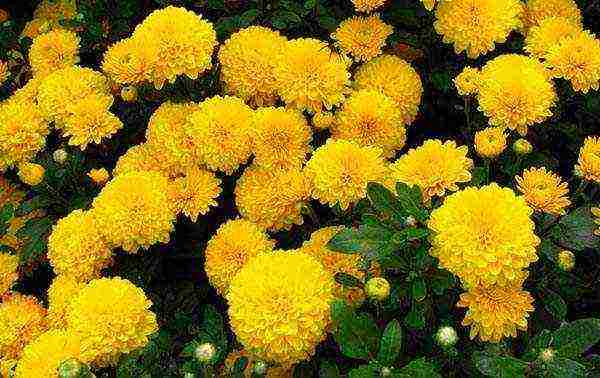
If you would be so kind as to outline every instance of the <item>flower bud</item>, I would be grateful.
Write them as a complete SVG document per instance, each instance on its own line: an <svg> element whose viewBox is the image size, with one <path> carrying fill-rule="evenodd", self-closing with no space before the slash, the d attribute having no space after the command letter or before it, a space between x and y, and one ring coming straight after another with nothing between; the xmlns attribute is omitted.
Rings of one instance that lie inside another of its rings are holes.
<svg viewBox="0 0 600 378"><path fill-rule="evenodd" d="M565 271L569 271L573 269L575 265L575 257L573 253L567 250L563 250L559 252L558 257L558 264L561 269Z"/></svg>
<svg viewBox="0 0 600 378"><path fill-rule="evenodd" d="M457 333L453 327L448 326L444 326L439 328L436 334L436 340L439 345L445 348L447 348L455 345L458 339Z"/></svg>
<svg viewBox="0 0 600 378"><path fill-rule="evenodd" d="M120 94L122 99L127 102L134 102L136 101L138 97L137 88L133 86L126 86L121 89Z"/></svg>
<svg viewBox="0 0 600 378"><path fill-rule="evenodd" d="M525 155L531 153L533 149L532 145L525 139L521 138L520 138L513 143L513 151L518 154L521 155Z"/></svg>
<svg viewBox="0 0 600 378"><path fill-rule="evenodd" d="M68 157L68 153L63 149L59 149L53 152L53 159L56 163L61 164L63 164L66 160Z"/></svg>
<svg viewBox="0 0 600 378"><path fill-rule="evenodd" d="M210 363L213 359L215 357L216 351L215 347L210 343L205 343L200 345L195 349L194 354L197 360L201 362L208 363Z"/></svg>
<svg viewBox="0 0 600 378"><path fill-rule="evenodd" d="M266 375L268 368L267 364L265 362L261 361L255 361L253 365L253 373L257 375L263 376Z"/></svg>
<svg viewBox="0 0 600 378"><path fill-rule="evenodd" d="M380 372L381 377L390 377L392 373L391 369L388 367L383 367Z"/></svg>
<svg viewBox="0 0 600 378"><path fill-rule="evenodd" d="M405 218L405 225L409 227L413 227L416 226L417 222L415 218L411 215L409 215L409 216Z"/></svg>
<svg viewBox="0 0 600 378"><path fill-rule="evenodd" d="M390 290L390 285L388 281L384 278L379 277L375 277L367 281L366 286L366 290L368 297L376 300L381 301L385 300L389 296Z"/></svg>
<svg viewBox="0 0 600 378"><path fill-rule="evenodd" d="M540 353L539 358L543 361L547 363L552 361L554 359L555 355L555 354L554 350L550 348L546 348Z"/></svg>
<svg viewBox="0 0 600 378"><path fill-rule="evenodd" d="M94 377L88 365L85 364L74 358L71 358L64 361L59 365L58 372L58 378L88 378Z"/></svg>
<svg viewBox="0 0 600 378"><path fill-rule="evenodd" d="M23 183L33 186L37 185L42 182L45 172L44 167L38 164L32 163L21 163L18 168L18 176Z"/></svg>
<svg viewBox="0 0 600 378"><path fill-rule="evenodd" d="M91 169L88 173L87 175L91 178L94 183L98 185L102 185L106 183L109 179L109 175L108 171L104 168L99 168L101 169Z"/></svg>

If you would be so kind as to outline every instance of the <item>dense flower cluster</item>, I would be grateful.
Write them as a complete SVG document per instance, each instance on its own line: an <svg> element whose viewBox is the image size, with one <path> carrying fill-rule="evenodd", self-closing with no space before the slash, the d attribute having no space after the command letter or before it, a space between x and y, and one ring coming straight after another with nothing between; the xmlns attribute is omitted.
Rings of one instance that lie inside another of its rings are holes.
<svg viewBox="0 0 600 378"><path fill-rule="evenodd" d="M40 184L43 180L45 173L44 167L38 164L26 162L19 164L18 169L18 176L20 180L24 183L28 185L33 186Z"/></svg>
<svg viewBox="0 0 600 378"><path fill-rule="evenodd" d="M351 0L354 5L356 11L359 12L364 12L369 13L374 11L382 7L386 2L386 0Z"/></svg>
<svg viewBox="0 0 600 378"><path fill-rule="evenodd" d="M337 41L340 47L345 53L351 55L357 61L368 61L376 56L380 55L388 37L393 33L393 28L382 21L377 14L365 17L355 16L342 22L332 35L332 38Z"/></svg>
<svg viewBox="0 0 600 378"><path fill-rule="evenodd" d="M544 60L552 47L558 43L562 39L566 37L572 37L578 35L582 30L580 24L567 18L561 17L548 17L540 22L538 25L532 27L527 34L525 42L525 51L534 57Z"/></svg>
<svg viewBox="0 0 600 378"><path fill-rule="evenodd" d="M568 198L568 186L566 182L562 182L560 177L552 172L547 172L544 167L541 168L534 168L526 169L521 176L516 176L517 190L522 193L528 205L536 211L543 212L555 215L563 215L570 202Z"/></svg>

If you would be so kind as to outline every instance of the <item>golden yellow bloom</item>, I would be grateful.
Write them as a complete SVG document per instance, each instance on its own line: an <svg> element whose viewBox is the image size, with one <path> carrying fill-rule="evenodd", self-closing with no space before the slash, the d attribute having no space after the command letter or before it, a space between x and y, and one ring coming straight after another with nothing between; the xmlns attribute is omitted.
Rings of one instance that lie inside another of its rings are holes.
<svg viewBox="0 0 600 378"><path fill-rule="evenodd" d="M598 227L594 232L595 235L600 236L600 207L592 207L591 210L593 217L595 217L594 222Z"/></svg>
<svg viewBox="0 0 600 378"><path fill-rule="evenodd" d="M344 104L342 109L337 115L337 120L332 128L332 137L338 139L344 139L356 142L362 146L382 147L385 157L391 157L404 146L406 139L406 132L404 126L404 115L391 98L375 90L365 89L353 93Z"/></svg>
<svg viewBox="0 0 600 378"><path fill-rule="evenodd" d="M138 97L138 92L136 87L134 86L126 86L121 89L120 94L121 97L124 101L129 102L133 102L137 101Z"/></svg>
<svg viewBox="0 0 600 378"><path fill-rule="evenodd" d="M493 59L483 67L479 76L480 80L478 87L477 96L480 110L489 118L489 122L491 126L505 127L516 130L522 135L526 134L528 126L542 122L552 115L551 109L557 101L557 97L554 86L544 66L537 60L529 57L513 54L506 54Z"/></svg>
<svg viewBox="0 0 600 378"><path fill-rule="evenodd" d="M586 93L591 89L598 90L600 81L600 41L587 31L582 31L574 35L568 36L563 38L556 44L552 46L546 56L546 64L550 67L553 77L560 78L570 81L574 90Z"/></svg>
<svg viewBox="0 0 600 378"><path fill-rule="evenodd" d="M559 43L562 38L575 36L582 31L580 23L574 21L563 17L548 17L541 21L539 25L533 26L527 33L525 41L525 51L534 57L540 59L545 59L547 53L550 51L551 47Z"/></svg>
<svg viewBox="0 0 600 378"><path fill-rule="evenodd" d="M527 331L527 318L534 309L533 304L533 299L529 293L521 289L518 284L514 286L476 286L460 296L459 307L468 307L467 312L462 324L471 327L469 336L473 339L477 336L483 341L498 342L507 337L517 337L517 330Z"/></svg>
<svg viewBox="0 0 600 378"><path fill-rule="evenodd" d="M216 96L202 102L197 110L189 115L186 131L192 142L200 161L205 163L209 169L222 171L229 175L234 172L239 166L247 161L251 155L251 143L250 136L253 112L240 98L228 96Z"/></svg>
<svg viewBox="0 0 600 378"><path fill-rule="evenodd" d="M329 129L334 123L335 121L335 117L333 113L325 111L321 111L323 112L319 112L315 113L312 119L312 123L315 128L319 130L325 129Z"/></svg>
<svg viewBox="0 0 600 378"><path fill-rule="evenodd" d="M503 127L489 127L487 128L476 132L474 137L475 149L478 155L484 158L492 159L498 156L506 149L507 141L507 136Z"/></svg>
<svg viewBox="0 0 600 378"><path fill-rule="evenodd" d="M316 345L326 336L326 328L330 321L330 305L333 298L333 278L317 260L303 253L298 253L281 251L261 254L248 261L232 281L227 296L229 304L229 316L232 328L238 339L250 353L263 360L289 366L297 362L309 359L314 353Z"/></svg>
<svg viewBox="0 0 600 378"><path fill-rule="evenodd" d="M107 184L93 201L92 214L96 223L97 230L110 247L120 247L130 253L136 253L140 247L146 248L158 242L168 242L175 218L175 214L168 197L168 183L166 178L157 172L149 172L130 171L117 176Z"/></svg>
<svg viewBox="0 0 600 378"><path fill-rule="evenodd" d="M403 115L404 121L407 124L412 123L417 114L421 100L423 89L420 77L413 67L401 58L391 55L383 55L372 60L363 65L357 72L355 76L355 85L357 89L369 89L376 90L393 99Z"/></svg>
<svg viewBox="0 0 600 378"><path fill-rule="evenodd" d="M48 299L48 325L50 329L66 329L68 320L67 316L70 304L82 288L86 287L86 282L80 281L66 275L60 274L55 277L47 291Z"/></svg>
<svg viewBox="0 0 600 378"><path fill-rule="evenodd" d="M123 123L113 114L108 111L113 102L112 96L102 94L100 95L91 95L73 104L67 105L67 111L71 114L63 120L62 128L64 136L70 136L69 145L79 146L82 150L86 148L89 143L101 144L103 138L109 138L123 127Z"/></svg>
<svg viewBox="0 0 600 378"><path fill-rule="evenodd" d="M343 52L352 56L357 62L367 61L381 54L387 38L393 33L393 28L382 21L378 14L364 17L362 16L355 16L342 22L331 36L339 45Z"/></svg>
<svg viewBox="0 0 600 378"><path fill-rule="evenodd" d="M541 240L534 233L534 223L530 218L533 212L522 197L518 197L511 189L500 187L495 183L480 188L470 187L447 196L442 206L432 212L428 225L432 233L430 254L439 259L441 265L460 278L469 287L479 284L490 285L496 284L505 285L521 278L523 270L532 262L537 260L536 249Z"/></svg>
<svg viewBox="0 0 600 378"><path fill-rule="evenodd" d="M469 95L473 95L477 93L479 89L480 77L480 72L477 68L465 67L461 73L454 79L454 83L457 89L458 93L462 96Z"/></svg>
<svg viewBox="0 0 600 378"><path fill-rule="evenodd" d="M253 164L268 169L300 169L305 162L310 149L310 142L312 138L311 130L302 114L295 110L291 109L268 107L270 108L259 108L254 115L251 135L254 157Z"/></svg>
<svg viewBox="0 0 600 378"><path fill-rule="evenodd" d="M143 347L148 343L150 335L158 330L155 314L149 310L152 304L147 298L142 289L138 288L129 281L120 277L95 279L83 288L72 301L68 311L68 332L80 338L81 342L81 356L83 361L92 361L98 366L114 365L121 355Z"/></svg>
<svg viewBox="0 0 600 378"><path fill-rule="evenodd" d="M306 165L305 172L312 188L312 197L323 203L332 206L339 205L344 210L354 203L365 197L368 182L383 182L387 174L387 169L382 149L377 147L362 147L355 142L343 140L328 140L326 144L318 148Z"/></svg>
<svg viewBox="0 0 600 378"><path fill-rule="evenodd" d="M305 109L316 112L321 111L324 107L328 109L343 102L346 94L349 90L350 73L348 71L349 61L331 50L325 42L310 38L300 38L288 42L283 50L283 56L278 62L274 71L277 82L277 92L288 106L301 110Z"/></svg>
<svg viewBox="0 0 600 378"><path fill-rule="evenodd" d="M8 63L2 60L0 60L0 85L3 85L5 82L10 76L10 71L8 67Z"/></svg>
<svg viewBox="0 0 600 378"><path fill-rule="evenodd" d="M390 285L388 281L384 278L380 277L375 277L368 280L365 286L365 289L367 293L368 297L378 301L383 301L388 298L390 291Z"/></svg>
<svg viewBox="0 0 600 378"><path fill-rule="evenodd" d="M72 278L77 281L85 282L100 276L101 271L110 264L112 257L112 252L103 240L100 232L96 227L93 214L89 211L75 210L65 217L59 220L53 228L48 240L48 258L55 272Z"/></svg>
<svg viewBox="0 0 600 378"><path fill-rule="evenodd" d="M21 354L23 349L29 342L47 330L46 317L46 311L38 302L34 297L14 293L8 296L5 296L0 304L0 355L2 360L18 359Z"/></svg>
<svg viewBox="0 0 600 378"><path fill-rule="evenodd" d="M184 173L187 166L181 164L177 161L173 161L173 155L167 150L165 146L154 142L147 142L129 148L126 153L119 158L113 171L113 176L116 177L128 172L143 171L151 171L159 173L170 178L177 177Z"/></svg>
<svg viewBox="0 0 600 378"><path fill-rule="evenodd" d="M443 143L439 140L426 140L422 146L410 150L390 166L391 183L394 188L397 181L410 185L417 185L421 190L425 201L429 201L434 196L443 196L448 191L455 191L459 189L457 184L469 182L471 178L472 160L467 157L468 149L465 145L458 147L454 141L448 141Z"/></svg>
<svg viewBox="0 0 600 378"><path fill-rule="evenodd" d="M21 181L26 184L33 186L40 184L43 180L45 172L44 167L38 164L26 162L19 164L18 169L18 176Z"/></svg>
<svg viewBox="0 0 600 378"><path fill-rule="evenodd" d="M228 40L221 46L218 56L221 67L221 79L224 83L227 93L238 96L250 104L260 106L269 106L274 104L277 98L276 92L277 86L274 71L281 58L280 54L288 40L278 32L262 26L250 26L232 34Z"/></svg>
<svg viewBox="0 0 600 378"><path fill-rule="evenodd" d="M256 224L244 219L237 219L235 220L230 220L220 226L215 235L208 241L205 253L206 260L205 265L206 272L212 286L214 286L220 294L225 295L232 280L242 267L246 264L248 260L262 252L270 252L274 247L274 241L270 240L265 232Z"/></svg>
<svg viewBox="0 0 600 378"><path fill-rule="evenodd" d="M584 141L584 143L579 152L578 161L575 168L581 175L585 179L593 182L600 183L600 137L596 136L588 136Z"/></svg>
<svg viewBox="0 0 600 378"><path fill-rule="evenodd" d="M385 4L386 0L351 0L354 5L355 9L357 12L361 12L370 13L380 8Z"/></svg>
<svg viewBox="0 0 600 378"><path fill-rule="evenodd" d="M533 149L533 146L526 139L520 138L513 143L513 150L518 154L523 155L531 153Z"/></svg>
<svg viewBox="0 0 600 378"><path fill-rule="evenodd" d="M62 20L67 21L73 19L77 10L76 5L76 1L72 0L42 0L34 10L33 19L25 25L22 35L33 39L41 34L46 33L52 30L64 28Z"/></svg>
<svg viewBox="0 0 600 378"><path fill-rule="evenodd" d="M465 50L469 58L475 58L495 49L495 43L504 43L512 30L522 26L521 18L523 10L523 6L519 0L452 0L450 1L442 1L436 9L436 19L434 26L437 32L442 35L444 43L453 43L457 55Z"/></svg>
<svg viewBox="0 0 600 378"><path fill-rule="evenodd" d="M102 65L102 70L116 82L123 85L133 85L152 80L152 71L155 59L158 53L158 47L149 42L149 36L142 36L135 39L129 38L121 40L110 46L104 54Z"/></svg>
<svg viewBox="0 0 600 378"><path fill-rule="evenodd" d="M70 31L62 29L56 29L45 34L39 35L33 41L29 53L29 59L34 75L44 77L51 73L63 68L72 66L79 62L79 47L80 39L76 34Z"/></svg>
<svg viewBox="0 0 600 378"><path fill-rule="evenodd" d="M303 219L301 210L304 204L308 202L310 194L310 185L304 174L299 169L281 170L272 170L254 166L246 170L237 183L235 191L236 204L241 216L257 224L261 227L273 231L286 230L295 224L303 224Z"/></svg>
<svg viewBox="0 0 600 378"><path fill-rule="evenodd" d="M568 19L577 24L582 25L582 18L580 10L574 0L527 0L527 4L524 11L525 26L530 27L540 25L542 21L550 17L563 17Z"/></svg>
<svg viewBox="0 0 600 378"><path fill-rule="evenodd" d="M571 251L565 250L563 250L559 252L558 257L558 263L560 268L565 271L569 271L573 269L575 265L575 256Z"/></svg>
<svg viewBox="0 0 600 378"><path fill-rule="evenodd" d="M9 254L4 252L0 252L0 297L4 295L12 286L19 276L17 271L18 267L19 260L18 256Z"/></svg>
<svg viewBox="0 0 600 378"><path fill-rule="evenodd" d="M170 194L171 200L177 213L182 213L189 217L195 223L199 216L207 214L211 207L216 207L217 203L216 198L221 194L221 181L212 172L196 167L194 167L187 170L185 176L177 178L170 183Z"/></svg>
<svg viewBox="0 0 600 378"><path fill-rule="evenodd" d="M543 212L555 215L563 215L566 209L570 204L568 197L569 190L567 182L562 182L559 176L551 172L547 172L544 166L540 168L534 168L526 169L521 176L516 176L517 190L522 193L527 203L534 211Z"/></svg>
<svg viewBox="0 0 600 378"><path fill-rule="evenodd" d="M34 377L59 378L58 369L60 364L66 360L73 358L79 358L81 353L81 348L80 341L78 337L64 330L51 330L42 334L24 348L23 354L17 365L15 372L15 378L29 378Z"/></svg>
<svg viewBox="0 0 600 378"><path fill-rule="evenodd" d="M90 179L96 184L100 186L104 185L108 180L109 180L110 176L108 172L105 168L101 168L97 169L91 169L87 174Z"/></svg>

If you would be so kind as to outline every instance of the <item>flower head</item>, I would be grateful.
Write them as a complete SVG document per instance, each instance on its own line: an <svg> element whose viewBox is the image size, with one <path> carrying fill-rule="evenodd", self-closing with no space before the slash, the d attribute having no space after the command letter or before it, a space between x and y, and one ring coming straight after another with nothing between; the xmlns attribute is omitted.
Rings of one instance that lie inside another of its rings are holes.
<svg viewBox="0 0 600 378"><path fill-rule="evenodd" d="M79 37L74 33L70 31L62 29L56 29L45 34L40 35L34 38L29 52L29 60L35 76L44 77L53 72L66 67L74 66L79 60Z"/></svg>
<svg viewBox="0 0 600 378"><path fill-rule="evenodd" d="M406 140L406 132L404 126L404 115L391 98L375 90L365 89L353 93L344 104L342 109L337 115L337 119L332 128L332 137L336 139L344 139L356 142L362 146L382 147L385 157L393 156L395 152L403 147Z"/></svg>
<svg viewBox="0 0 600 378"><path fill-rule="evenodd" d="M573 269L575 265L575 256L571 251L565 250L563 250L559 252L558 257L558 263L560 268L565 271L569 271Z"/></svg>
<svg viewBox="0 0 600 378"><path fill-rule="evenodd" d="M380 8L385 4L386 0L351 0L354 5L355 9L357 12L361 12L370 13Z"/></svg>
<svg viewBox="0 0 600 378"><path fill-rule="evenodd" d="M55 162L59 164L64 164L68 158L69 156L68 152L64 149L62 148L54 151L52 155Z"/></svg>
<svg viewBox="0 0 600 378"><path fill-rule="evenodd" d="M15 281L18 279L18 275L17 271L19 263L19 259L18 256L10 254L4 252L0 252L0 297L4 295L8 290L10 290Z"/></svg>
<svg viewBox="0 0 600 378"><path fill-rule="evenodd" d="M19 164L18 169L18 175L20 180L24 183L28 185L34 186L40 184L43 180L45 172L45 168L39 164L26 162Z"/></svg>
<svg viewBox="0 0 600 378"><path fill-rule="evenodd" d="M204 343L199 345L198 345L194 351L194 355L199 362L206 363L210 363L216 355L216 349L214 345L210 343Z"/></svg>
<svg viewBox="0 0 600 378"><path fill-rule="evenodd" d="M112 45L105 51L102 63L102 70L113 80L117 83L124 85L133 85L152 80L152 70L157 53L158 55L157 47L145 42L150 38L146 37L140 37L135 39L129 38L121 40Z"/></svg>
<svg viewBox="0 0 600 378"><path fill-rule="evenodd" d="M584 141L584 143L579 152L578 161L575 168L583 178L589 181L600 183L600 137L596 136L588 136Z"/></svg>
<svg viewBox="0 0 600 378"><path fill-rule="evenodd" d="M562 182L560 177L552 172L547 172L544 167L541 168L534 168L526 169L521 176L516 176L517 190L522 193L528 205L535 211L543 212L555 215L563 215L566 209L570 204L568 197L569 188L566 182Z"/></svg>
<svg viewBox="0 0 600 378"><path fill-rule="evenodd" d="M332 39L336 40L340 47L345 53L351 55L357 61L367 61L381 54L387 38L393 33L393 28L389 25L383 22L378 15L364 16L355 16L342 22L332 35Z"/></svg>
<svg viewBox="0 0 600 378"><path fill-rule="evenodd" d="M457 89L458 93L462 96L469 95L473 95L477 93L479 88L480 78L480 71L477 69L469 67L465 67L461 73L454 79L454 83Z"/></svg>
<svg viewBox="0 0 600 378"><path fill-rule="evenodd" d="M110 176L108 172L105 168L101 168L97 169L91 169L87 174L90 179L96 184L100 186L104 185L108 180L109 180Z"/></svg>
<svg viewBox="0 0 600 378"><path fill-rule="evenodd" d="M418 74L412 66L401 58L391 55L384 55L373 59L362 66L357 72L355 76L355 85L357 89L369 89L376 90L393 99L401 112L405 123L408 124L412 123L417 114L421 100L423 89L421 80Z"/></svg>
<svg viewBox="0 0 600 378"><path fill-rule="evenodd" d="M531 27L539 25L546 19L552 17L563 17L577 24L581 25L582 21L581 13L575 1L573 0L527 0L524 14L525 24L526 27Z"/></svg>
<svg viewBox="0 0 600 378"><path fill-rule="evenodd" d="M319 112L315 113L312 119L312 123L315 128L320 130L324 129L328 129L333 125L335 121L335 117L333 113L325 111L321 111L323 112Z"/></svg>
<svg viewBox="0 0 600 378"><path fill-rule="evenodd" d="M387 169L382 149L377 147L362 147L354 141L341 140L328 140L326 144L318 148L314 153L305 168L305 172L312 188L312 197L323 203L332 206L338 205L345 210L352 204L358 201L366 196L367 184L371 182L384 182L387 173Z"/></svg>
<svg viewBox="0 0 600 378"><path fill-rule="evenodd" d="M476 286L460 296L459 307L467 307L467 312L462 324L470 327L470 338L478 337L483 341L498 342L507 337L517 337L517 330L526 330L529 313L533 311L533 299L529 293L523 290L516 284L515 286Z"/></svg>
<svg viewBox="0 0 600 378"><path fill-rule="evenodd" d="M245 219L229 220L220 226L216 233L208 242L205 252L206 261L205 266L207 275L212 285L223 295L227 293L230 283L238 272L247 262L251 258L262 252L270 252L274 247L274 242L270 240L264 230L257 225Z"/></svg>
<svg viewBox="0 0 600 378"><path fill-rule="evenodd" d="M34 297L14 293L8 296L5 296L0 304L0 354L3 360L18 359L21 354L23 349L28 343L47 330L46 317L46 311L38 302Z"/></svg>
<svg viewBox="0 0 600 378"><path fill-rule="evenodd" d="M175 208L178 213L182 213L189 217L192 221L196 222L199 215L203 215L207 214L211 207L217 206L216 198L220 195L221 191L220 181L212 172L196 167L189 169L183 177L177 178L170 183L171 191L171 200L174 204Z"/></svg>
<svg viewBox="0 0 600 378"><path fill-rule="evenodd" d="M115 167L112 173L114 177L121 175L128 172L143 171L150 171L155 172L170 178L181 176L185 172L186 166L173 159L173 155L163 145L153 142L147 142L139 145L132 146L118 159Z"/></svg>
<svg viewBox="0 0 600 378"><path fill-rule="evenodd" d="M540 24L532 27L527 34L525 41L525 51L534 57L544 60L547 54L553 46L560 42L562 38L575 36L581 33L582 29L580 23L574 21L563 17L548 17L541 21Z"/></svg>
<svg viewBox="0 0 600 378"><path fill-rule="evenodd" d="M70 304L82 288L86 286L87 281L78 281L73 277L62 274L55 277L47 291L48 299L48 323L49 329L65 329L67 326L67 316Z"/></svg>
<svg viewBox="0 0 600 378"><path fill-rule="evenodd" d="M23 354L17 365L15 372L15 378L45 377L50 378L59 378L58 369L62 362L74 358L78 358L81 353L81 345L78 337L64 330L51 330L42 334L25 347Z"/></svg>
<svg viewBox="0 0 600 378"><path fill-rule="evenodd" d="M326 328L330 321L330 305L333 298L333 278L317 260L305 254L281 251L261 254L250 260L233 279L227 297L229 304L229 316L232 327L238 339L249 352L261 359L286 366L307 359L314 353L316 345L325 337Z"/></svg>
<svg viewBox="0 0 600 378"><path fill-rule="evenodd" d="M425 141L422 146L410 150L390 166L390 174L394 186L397 181L410 185L417 185L421 189L425 201L429 201L434 196L442 196L448 191L455 191L459 189L457 184L471 181L471 170L473 166L472 160L467 157L468 149L465 145L458 147L454 141L443 142L434 139Z"/></svg>
<svg viewBox="0 0 600 378"><path fill-rule="evenodd" d="M517 154L521 155L525 155L530 153L533 151L533 147L530 142L525 139L521 138L520 138L513 143L513 149Z"/></svg>
<svg viewBox="0 0 600 378"><path fill-rule="evenodd" d="M439 328L435 336L437 341L440 346L445 347L450 347L457 343L458 337L456 330L452 327L448 326L444 326Z"/></svg>
<svg viewBox="0 0 600 378"><path fill-rule="evenodd" d="M375 277L368 280L365 287L368 297L374 299L378 301L383 301L388 298L390 291L390 285L388 281L384 278L380 277Z"/></svg>
<svg viewBox="0 0 600 378"><path fill-rule="evenodd" d="M502 127L490 127L476 132L474 137L475 149L478 155L485 158L492 159L498 156L506 149L507 141L507 135Z"/></svg>
<svg viewBox="0 0 600 378"><path fill-rule="evenodd" d="M469 287L479 284L491 285L496 284L504 285L522 279L523 269L537 259L536 249L541 240L534 233L534 223L531 219L532 211L522 197L517 197L511 189L499 187L496 183L479 188L470 187L448 196L442 206L432 212L428 225L432 233L432 247L430 254L439 259L442 266L459 277Z"/></svg>

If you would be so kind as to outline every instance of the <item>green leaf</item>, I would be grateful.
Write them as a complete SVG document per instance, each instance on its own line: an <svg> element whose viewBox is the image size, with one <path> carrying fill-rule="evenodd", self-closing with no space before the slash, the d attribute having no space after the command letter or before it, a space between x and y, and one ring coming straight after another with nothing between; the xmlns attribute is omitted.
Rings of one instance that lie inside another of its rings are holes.
<svg viewBox="0 0 600 378"><path fill-rule="evenodd" d="M243 356L238 358L237 358L234 364L232 373L234 377L244 377L244 373L248 365L249 361L247 357Z"/></svg>
<svg viewBox="0 0 600 378"><path fill-rule="evenodd" d="M412 282L412 296L414 300L419 301L420 301L424 300L427 295L427 286L424 280L420 278Z"/></svg>
<svg viewBox="0 0 600 378"><path fill-rule="evenodd" d="M545 257L550 261L557 263L558 255L559 251L560 253L560 248L553 243L550 239L543 239L540 244L539 247L539 253Z"/></svg>
<svg viewBox="0 0 600 378"><path fill-rule="evenodd" d="M363 285L361 281L357 278L349 274L341 272L337 272L334 277L336 282L346 287L352 288L357 287L362 287Z"/></svg>
<svg viewBox="0 0 600 378"><path fill-rule="evenodd" d="M390 241L394 232L384 225L361 225L358 229L352 228L345 228L333 237L327 244L328 248L336 252L352 254L359 253L368 261L376 260L381 257L390 255L394 251L394 247Z"/></svg>
<svg viewBox="0 0 600 378"><path fill-rule="evenodd" d="M483 352L475 352L473 355L473 360L475 365L480 372L486 376L502 378L507 378L524 377L528 367L527 363L514 357L490 355Z"/></svg>
<svg viewBox="0 0 600 378"><path fill-rule="evenodd" d="M562 218L558 224L551 230L551 235L560 245L575 251L581 251L587 248L596 248L600 247L600 238L594 232L597 226L594 221L589 207L579 207Z"/></svg>
<svg viewBox="0 0 600 378"><path fill-rule="evenodd" d="M20 239L25 240L23 247L19 250L21 263L31 263L40 260L46 251L46 243L47 237L50 232L53 222L52 218L46 217L47 218L32 219L27 221L23 227L17 232L16 236Z"/></svg>
<svg viewBox="0 0 600 378"><path fill-rule="evenodd" d="M488 172L487 174L487 169L484 167L476 167L472 169L472 174L471 185L479 187L486 184L487 178Z"/></svg>
<svg viewBox="0 0 600 378"><path fill-rule="evenodd" d="M318 376L324 378L339 378L340 376L339 370L335 362L326 360L326 361L321 362L320 366L319 367L319 372Z"/></svg>
<svg viewBox="0 0 600 378"><path fill-rule="evenodd" d="M531 340L530 341L526 352L523 357L526 361L532 361L538 358L541 352L549 347L552 341L552 332L548 330L544 329Z"/></svg>
<svg viewBox="0 0 600 378"><path fill-rule="evenodd" d="M332 304L332 318L335 329L333 334L336 341L339 345L343 355L352 358L367 360L374 358L378 347L380 336L380 332L374 321L370 315L365 313L354 313L352 309L341 301L337 301Z"/></svg>
<svg viewBox="0 0 600 378"><path fill-rule="evenodd" d="M378 362L384 366L392 366L398 357L402 347L402 330L398 320L392 320L386 327L380 342L379 351L377 357Z"/></svg>
<svg viewBox="0 0 600 378"><path fill-rule="evenodd" d="M318 0L305 0L304 4L304 8L307 9L313 9L316 5Z"/></svg>
<svg viewBox="0 0 600 378"><path fill-rule="evenodd" d="M558 356L568 358L577 358L583 353L597 343L600 339L600 319L590 318L573 321L562 326L553 333L553 347L556 351Z"/></svg>
<svg viewBox="0 0 600 378"><path fill-rule="evenodd" d="M442 295L448 290L455 285L456 279L454 275L447 271L441 269L437 269L429 279L430 285L431 288L436 295Z"/></svg>
<svg viewBox="0 0 600 378"><path fill-rule="evenodd" d="M453 87L452 81L452 77L450 76L449 72L445 71L436 71L432 72L430 76L433 86L438 90L445 93L449 92Z"/></svg>
<svg viewBox="0 0 600 378"><path fill-rule="evenodd" d="M545 309L557 320L564 320L566 316L567 312L567 305L559 294L551 290L548 289L543 291L542 301Z"/></svg>
<svg viewBox="0 0 600 378"><path fill-rule="evenodd" d="M435 366L428 362L426 358L420 358L412 361L398 371L394 371L392 377L410 378L436 378L441 376L437 371Z"/></svg>
<svg viewBox="0 0 600 378"><path fill-rule="evenodd" d="M352 370L348 373L348 378L374 378L378 377L377 370L373 367L368 365L364 365Z"/></svg>
<svg viewBox="0 0 600 378"><path fill-rule="evenodd" d="M401 182L396 183L397 199L403 209L407 214L413 216L418 221L422 223L426 222L428 218L428 212L424 209L422 201L422 195L420 190L417 185L411 187Z"/></svg>
<svg viewBox="0 0 600 378"><path fill-rule="evenodd" d="M405 320L406 325L412 329L422 329L425 325L426 321L423 309L419 307L413 307L406 317Z"/></svg>
<svg viewBox="0 0 600 378"><path fill-rule="evenodd" d="M384 186L378 183L368 183L367 192L367 196L374 208L383 215L384 219L392 219L402 225L409 213L403 210L401 205L392 192Z"/></svg>
<svg viewBox="0 0 600 378"><path fill-rule="evenodd" d="M336 29L338 25L338 21L334 18L330 16L320 16L318 20L320 26L330 32L332 32Z"/></svg>
<svg viewBox="0 0 600 378"><path fill-rule="evenodd" d="M586 377L586 372L587 370L585 366L577 362L570 359L564 358L556 357L548 363L546 371L547 377L552 378L582 378Z"/></svg>

